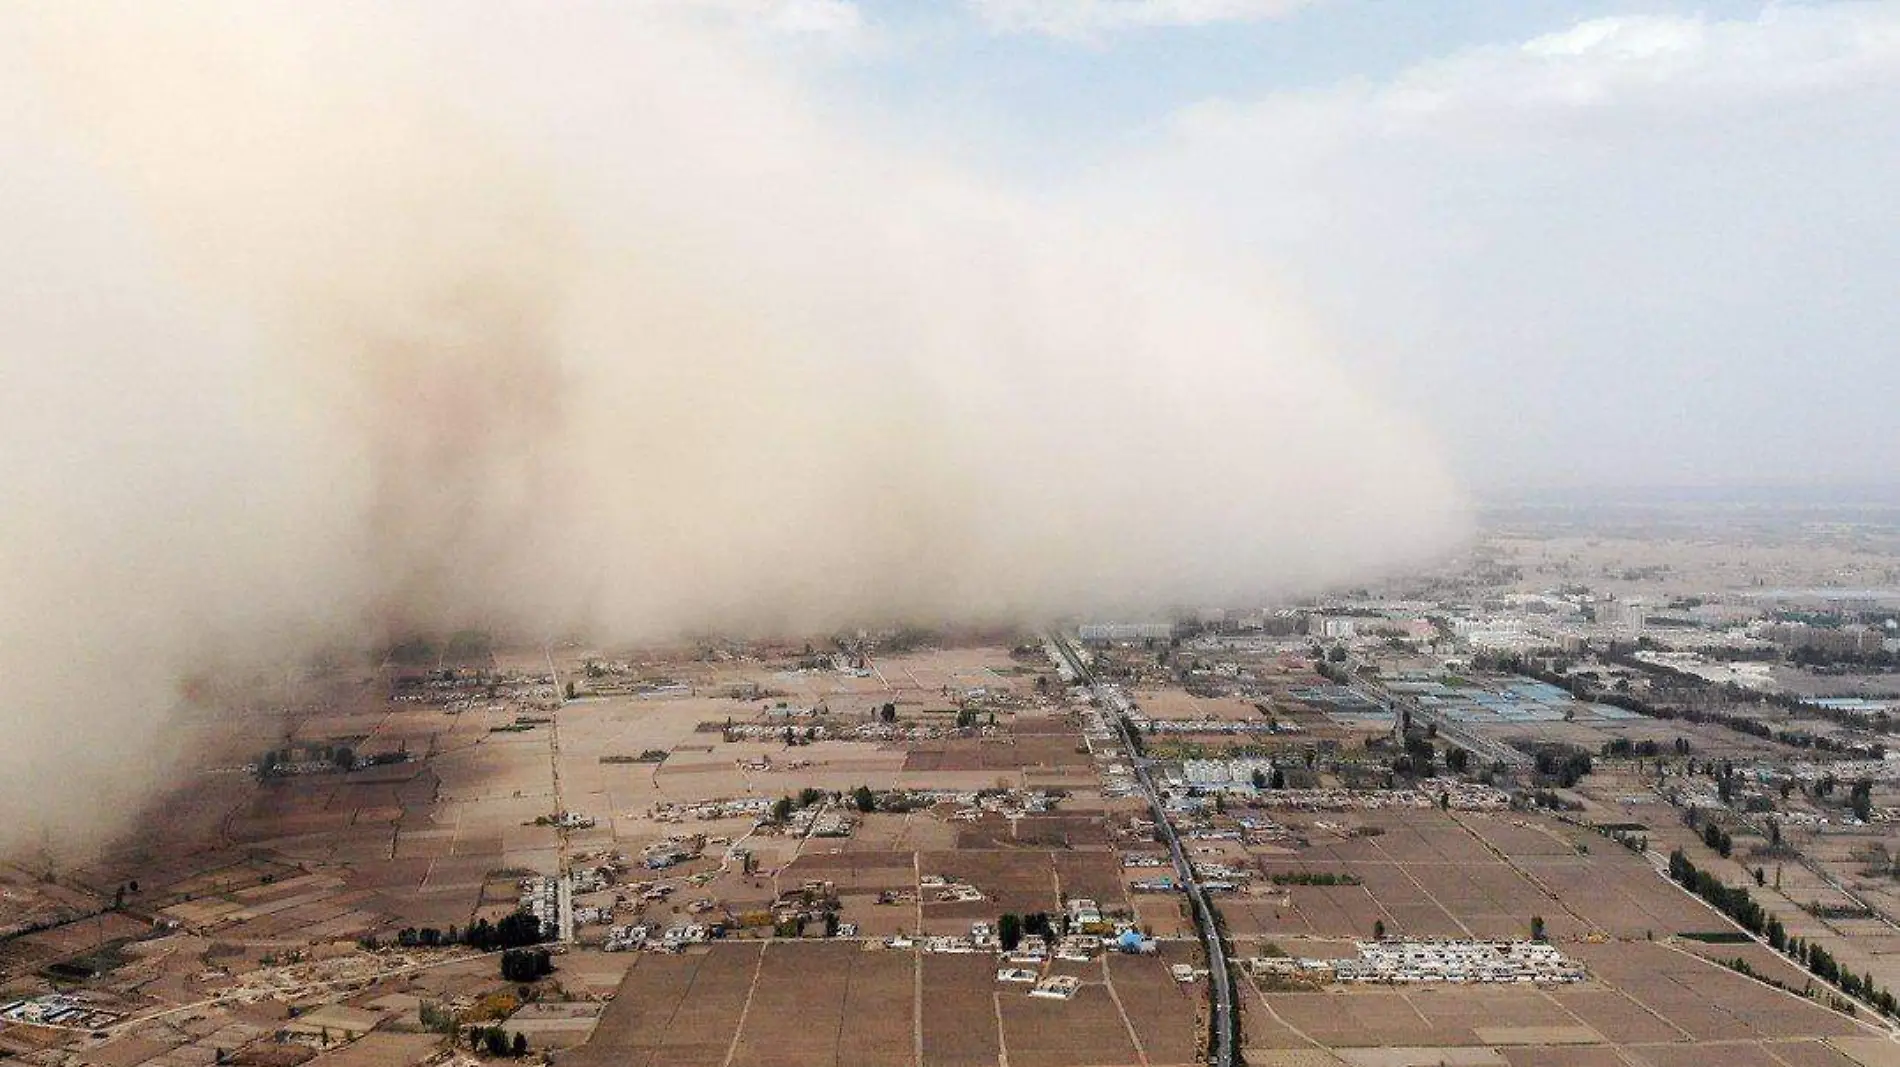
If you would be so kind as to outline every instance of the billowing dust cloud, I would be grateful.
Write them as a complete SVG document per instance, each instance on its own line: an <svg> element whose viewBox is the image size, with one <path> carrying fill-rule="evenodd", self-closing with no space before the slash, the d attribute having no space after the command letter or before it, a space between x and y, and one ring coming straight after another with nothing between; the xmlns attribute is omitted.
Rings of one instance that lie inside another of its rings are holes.
<svg viewBox="0 0 1900 1067"><path fill-rule="evenodd" d="M483 625L529 635L582 631L612 641L704 628L786 633L899 620L1001 620L1237 602L1338 581L1439 549L1459 528L1454 492L1427 443L1329 366L1310 327L1248 269L881 144L732 33L633 5L98 5L14 4L0 21L0 153L4 351L0 655L12 737L0 756L0 812L30 830L139 794L180 675L205 662L269 662L338 639L364 647L405 628Z"/></svg>

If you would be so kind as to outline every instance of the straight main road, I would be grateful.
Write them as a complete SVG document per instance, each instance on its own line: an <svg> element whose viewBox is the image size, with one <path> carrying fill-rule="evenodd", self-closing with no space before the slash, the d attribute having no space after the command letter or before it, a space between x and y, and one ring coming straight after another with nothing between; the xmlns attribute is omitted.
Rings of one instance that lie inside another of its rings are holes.
<svg viewBox="0 0 1900 1067"><path fill-rule="evenodd" d="M1051 632L1048 636L1051 645L1081 683L1088 686L1096 704L1112 718L1125 753L1150 804L1155 823L1171 853L1177 877L1189 897L1208 962L1212 1033L1210 1061L1216 1067L1233 1067L1235 1061L1234 1036L1238 1005L1225 949L1207 893L1201 885L1162 804L1160 794L1151 777L1124 712L1127 704L1115 687L1098 681L1063 634Z"/></svg>

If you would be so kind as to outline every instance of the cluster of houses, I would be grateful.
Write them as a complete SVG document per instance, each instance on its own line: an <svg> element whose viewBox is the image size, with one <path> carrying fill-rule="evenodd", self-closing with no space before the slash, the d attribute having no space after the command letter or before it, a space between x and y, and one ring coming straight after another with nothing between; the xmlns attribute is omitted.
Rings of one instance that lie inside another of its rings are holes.
<svg viewBox="0 0 1900 1067"><path fill-rule="evenodd" d="M1103 711L1078 697L1076 709L1081 720L1085 741L1090 750L1097 774L1101 778L1103 795L1110 797L1132 796L1140 792L1140 785L1132 767L1128 763L1117 731L1110 723Z"/></svg>
<svg viewBox="0 0 1900 1067"><path fill-rule="evenodd" d="M1171 893L1178 890L1179 886L1172 874L1173 861L1167 854L1148 852L1126 852L1121 855L1121 865L1126 869L1163 870L1170 872L1140 879L1129 884L1130 890L1140 893Z"/></svg>
<svg viewBox="0 0 1900 1067"><path fill-rule="evenodd" d="M849 727L840 734L840 740L867 742L913 742L937 739L946 736L948 732L940 726L918 722L894 722L870 721Z"/></svg>
<svg viewBox="0 0 1900 1067"><path fill-rule="evenodd" d="M648 844L641 849L640 865L647 870L665 870L699 857L707 846L708 839L703 835L696 834L684 835L676 834Z"/></svg>
<svg viewBox="0 0 1900 1067"><path fill-rule="evenodd" d="M985 895L974 886L945 875L927 874L920 877L920 890L938 902L972 903L986 900Z"/></svg>
<svg viewBox="0 0 1900 1067"><path fill-rule="evenodd" d="M1275 719L1154 719L1135 713L1130 716L1131 725L1145 733L1160 735L1171 734L1268 735L1298 733L1304 729L1294 722Z"/></svg>
<svg viewBox="0 0 1900 1067"><path fill-rule="evenodd" d="M616 925L609 930L601 948L608 952L633 951L647 951L661 953L675 953L683 951L687 945L706 942L715 936L715 929L708 924L688 923L669 926L657 932L653 926L648 924Z"/></svg>
<svg viewBox="0 0 1900 1067"><path fill-rule="evenodd" d="M1585 980L1584 970L1547 943L1534 941L1432 941L1388 940L1357 943L1357 958L1323 959L1280 957L1256 957L1246 962L1254 974L1298 977L1321 982L1401 984L1414 983L1485 984L1577 983Z"/></svg>
<svg viewBox="0 0 1900 1067"><path fill-rule="evenodd" d="M533 875L520 879L518 904L520 909L534 916L539 923L544 937L555 937L559 931L559 895L557 879L547 876Z"/></svg>
<svg viewBox="0 0 1900 1067"><path fill-rule="evenodd" d="M1164 783L1174 788L1189 787L1205 789L1234 790L1249 792L1268 787L1274 776L1276 768L1272 760L1264 758L1236 758L1232 759L1188 759L1163 775Z"/></svg>
<svg viewBox="0 0 1900 1067"><path fill-rule="evenodd" d="M1132 926L1124 924L1108 933L1073 933L1053 938L1025 937L1014 949L1003 950L993 925L985 922L973 922L968 936L936 935L920 938L899 934L884 940L885 948L908 949L920 944L923 952L931 954L970 954L995 950L1003 966L998 971L998 981L1021 981L1020 973L1011 978L1005 975L1028 970L1036 974L1052 960L1085 963L1095 960L1102 952L1111 950L1131 954L1150 954L1156 951L1157 943Z"/></svg>
<svg viewBox="0 0 1900 1067"><path fill-rule="evenodd" d="M808 836L818 838L842 838L850 836L858 824L858 820L846 809L828 805L817 805L812 807L794 811L788 819L786 831L793 836Z"/></svg>
<svg viewBox="0 0 1900 1067"><path fill-rule="evenodd" d="M1454 810L1473 811L1500 811L1509 809L1510 795L1505 791L1486 785L1446 780L1429 788L1389 790L1317 789L1264 790L1255 795L1255 803L1271 807L1307 811L1377 810L1406 808L1425 809L1443 805Z"/></svg>
<svg viewBox="0 0 1900 1067"><path fill-rule="evenodd" d="M1013 789L1005 791L986 791L973 794L960 794L950 799L962 806L949 817L954 821L975 822L987 814L998 814L1010 819L1052 811L1057 807L1060 797L1046 792L1033 790L1027 791Z"/></svg>
<svg viewBox="0 0 1900 1067"><path fill-rule="evenodd" d="M784 739L788 731L792 731L797 740L806 742L832 739L831 729L826 723L816 721L796 726L789 725L785 716L783 712L779 722L754 723L750 722L725 724L719 727L726 741L776 741ZM767 766L754 769L769 769L769 760Z"/></svg>
<svg viewBox="0 0 1900 1067"><path fill-rule="evenodd" d="M1013 951L1002 954L1002 965L997 972L997 982L1031 984L1029 995L1064 1000L1071 998L1079 987L1079 980L1069 976L1042 977L1044 969L1051 959L1075 962L1089 962L1105 950L1131 954L1153 954L1157 949L1156 942L1131 926L1125 926L1109 936L1074 934L1063 937L1051 945L1040 939L1026 939ZM1188 968L1188 980L1192 981L1192 969Z"/></svg>
<svg viewBox="0 0 1900 1067"><path fill-rule="evenodd" d="M101 1009L89 1003L83 995L54 993L25 999L12 1000L0 1006L0 1019L10 1022L84 1030L98 1029L115 1023L121 1018L119 1014Z"/></svg>
<svg viewBox="0 0 1900 1067"><path fill-rule="evenodd" d="M745 817L759 819L769 815L774 801L768 797L737 797L709 799L686 803L661 802L648 811L647 816L654 821L665 823L680 823L690 819L705 821Z"/></svg>
<svg viewBox="0 0 1900 1067"><path fill-rule="evenodd" d="M1073 976L1061 975L1044 978L1038 970L1026 968L1002 968L996 973L999 982L1028 984L1032 987L1028 991L1029 996L1047 999L1070 1000L1080 988L1080 980Z"/></svg>
<svg viewBox="0 0 1900 1067"><path fill-rule="evenodd" d="M506 710L510 705L544 710L560 706L562 696L548 674L527 674L515 672L461 671L435 671L426 676L397 678L391 700L398 702L439 706L451 714L472 710L480 706L492 711Z"/></svg>
<svg viewBox="0 0 1900 1067"><path fill-rule="evenodd" d="M1070 930L1086 931L1100 928L1104 925L1105 919L1100 907L1094 899L1081 897L1069 898L1067 904L1068 926Z"/></svg>
<svg viewBox="0 0 1900 1067"><path fill-rule="evenodd" d="M1069 1000L1080 989L1080 981L1077 977L1062 975L1044 979L1036 984L1029 992L1029 996L1052 999Z"/></svg>
<svg viewBox="0 0 1900 1067"><path fill-rule="evenodd" d="M1203 889L1209 892L1233 892L1252 882L1254 871L1219 862L1194 860L1192 864Z"/></svg>

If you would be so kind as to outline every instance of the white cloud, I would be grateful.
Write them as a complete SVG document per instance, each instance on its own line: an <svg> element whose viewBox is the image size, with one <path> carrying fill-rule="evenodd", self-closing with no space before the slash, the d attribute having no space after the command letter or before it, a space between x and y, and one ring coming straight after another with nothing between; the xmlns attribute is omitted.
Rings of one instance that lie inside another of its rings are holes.
<svg viewBox="0 0 1900 1067"><path fill-rule="evenodd" d="M1515 45L1477 48L1415 66L1383 84L1355 84L1324 92L1275 96L1248 106L1219 102L1185 110L1182 124L1199 136L1225 129L1230 137L1265 132L1297 115L1303 125L1315 108L1326 110L1328 119L1406 121L1416 129L1438 128L1475 118L1493 122L1513 114L1552 122L1604 110L1625 110L1633 119L1727 111L1752 101L1788 101L1900 84L1900 4L1882 2L1770 9L1754 20L1711 21L1701 18L1650 16L1597 19Z"/></svg>
<svg viewBox="0 0 1900 1067"><path fill-rule="evenodd" d="M777 36L846 48L855 48L865 43L869 27L856 0L651 0L651 10L661 14L762 31Z"/></svg>
<svg viewBox="0 0 1900 1067"><path fill-rule="evenodd" d="M1138 28L1196 26L1216 23L1281 18L1311 4L1314 0L969 0L985 24L998 31L1039 33L1066 39L1088 39L1110 32Z"/></svg>
<svg viewBox="0 0 1900 1067"><path fill-rule="evenodd" d="M1900 452L1876 397L1900 394L1889 338L1900 332L1900 308L1883 292L1900 271L1900 222L1890 190L1900 187L1900 2L1770 6L1752 19L1629 17L1588 21L1516 44L1468 49L1417 65L1387 80L1198 105L1179 114L1169 135L1113 175L1112 208L1129 213L1194 213L1202 224L1279 263L1323 309L1363 371L1432 413L1478 481L1891 480Z"/></svg>
<svg viewBox="0 0 1900 1067"><path fill-rule="evenodd" d="M861 11L851 0L784 0L773 5L768 17L774 27L785 32L811 34L835 37L854 37L863 31L864 23Z"/></svg>

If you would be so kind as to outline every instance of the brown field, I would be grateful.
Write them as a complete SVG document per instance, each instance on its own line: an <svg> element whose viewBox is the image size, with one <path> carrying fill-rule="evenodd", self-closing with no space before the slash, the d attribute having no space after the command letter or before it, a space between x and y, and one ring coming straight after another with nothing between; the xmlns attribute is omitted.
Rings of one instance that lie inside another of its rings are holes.
<svg viewBox="0 0 1900 1067"><path fill-rule="evenodd" d="M1361 887L1292 886L1251 897L1238 895L1222 902L1231 928L1239 936L1369 936L1374 921L1383 921L1389 933L1423 937L1524 937L1532 915L1542 915L1551 938L1566 939L1594 932L1620 938L1662 937L1678 932L1722 928L1720 917L1664 880L1639 857L1596 836L1520 815L1408 811L1352 813L1332 821L1379 828L1378 835L1346 838L1309 830L1310 845L1291 854L1261 854L1252 863L1265 874L1288 871L1352 873L1364 881Z"/></svg>
<svg viewBox="0 0 1900 1067"><path fill-rule="evenodd" d="M1627 1061L1621 1058L1615 1049L1601 1046L1539 1047L1509 1047L1499 1051L1511 1067L1627 1067Z"/></svg>
<svg viewBox="0 0 1900 1067"><path fill-rule="evenodd" d="M1058 911L1057 869L1051 853L1039 851L994 850L990 851L961 850L948 852L924 852L918 856L919 870L925 874L941 874L963 880L984 892L988 900L970 905L924 902L924 913L928 929L937 930L938 923L930 921L937 918L964 918L966 909L977 908L979 915L992 917L1005 912L1025 913Z"/></svg>
<svg viewBox="0 0 1900 1067"><path fill-rule="evenodd" d="M725 1061L762 956L761 945L728 945L701 952L675 956L642 954L626 976L589 1042L569 1055L570 1062L586 1067L653 1064L687 1067L720 1067Z"/></svg>
<svg viewBox="0 0 1900 1067"><path fill-rule="evenodd" d="M855 943L775 943L767 943L745 1014L744 1028L738 1033L731 1062L742 1067L766 1067L773 1064L856 1065L908 1064L914 1061L913 990L915 959L910 953L867 952Z"/></svg>
<svg viewBox="0 0 1900 1067"><path fill-rule="evenodd" d="M1005 740L960 738L923 742L908 751L901 769L911 774L946 771L1007 773L1034 770L1087 770L1089 763L1087 754L1076 750L1082 744L1080 734L1027 734Z"/></svg>
<svg viewBox="0 0 1900 1067"><path fill-rule="evenodd" d="M1085 897L1094 899L1104 907L1125 905L1124 884L1118 855L1110 852L1056 852L1052 854L1061 892L1069 897Z"/></svg>
<svg viewBox="0 0 1900 1067"><path fill-rule="evenodd" d="M1159 719L1259 719L1263 716L1246 701L1227 698L1198 698L1178 687L1157 688L1149 686L1132 688L1128 695L1136 706L1146 715Z"/></svg>
<svg viewBox="0 0 1900 1067"><path fill-rule="evenodd" d="M990 957L930 955L922 959L924 986L930 992L924 1001L921 1025L924 1061L934 1067L992 1067L999 1062L1001 1043L994 988L994 961Z"/></svg>
<svg viewBox="0 0 1900 1067"><path fill-rule="evenodd" d="M1081 1064L1130 1064L1139 1060L1130 1033L1099 974L1093 982L1086 980L1074 997L1067 1001L1042 1000L1014 990L997 995L1008 1063L1028 1067L1070 1067Z"/></svg>
<svg viewBox="0 0 1900 1067"><path fill-rule="evenodd" d="M1669 945L1625 943L1563 945L1589 966L1593 980L1580 987L1409 987L1397 989L1253 994L1245 1020L1247 1045L1262 1049L1301 1049L1316 1041L1333 1048L1374 1050L1373 1064L1388 1062L1375 1050L1443 1049L1445 1062L1477 1062L1468 1058L1488 1049L1514 1067L1610 1067L1631 1063L1662 1067L1704 1067L1719 1046L1721 1062L1777 1067L1839 1067L1848 1061L1824 1041L1853 1040L1870 1029L1825 1008L1755 982ZM1414 1062L1408 1051L1399 1060ZM1419 1063L1439 1062L1429 1055Z"/></svg>
<svg viewBox="0 0 1900 1067"><path fill-rule="evenodd" d="M1797 1042L1776 1042L1766 1046L1778 1059L1792 1067L1849 1067L1862 1060L1850 1057L1831 1045L1817 1041L1801 1041ZM1844 1047L1855 1049L1856 1057L1863 1055L1857 1046L1859 1042L1868 1040L1879 1042L1879 1038L1863 1039L1838 1039Z"/></svg>
<svg viewBox="0 0 1900 1067"><path fill-rule="evenodd" d="M1193 1063L1201 1035L1200 1020L1205 1018L1205 989L1201 984L1185 985L1175 982L1165 969L1167 964L1181 962L1197 964L1199 954L1178 945L1167 945L1158 960L1116 955L1107 958L1109 978L1149 1062L1156 1065Z"/></svg>

